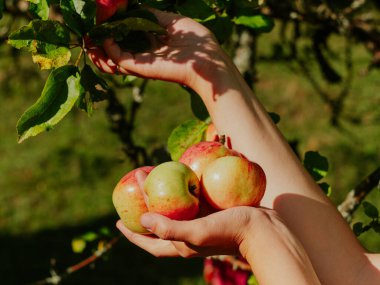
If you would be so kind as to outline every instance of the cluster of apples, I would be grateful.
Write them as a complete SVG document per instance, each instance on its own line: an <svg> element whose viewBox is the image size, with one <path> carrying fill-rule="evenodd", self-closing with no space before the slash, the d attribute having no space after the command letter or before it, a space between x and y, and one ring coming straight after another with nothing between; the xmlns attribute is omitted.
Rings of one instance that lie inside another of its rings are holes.
<svg viewBox="0 0 380 285"><path fill-rule="evenodd" d="M190 220L198 216L200 207L200 201L212 207L215 211L237 206L257 206L264 195L266 184L265 173L259 165L246 159L243 155L226 147L222 143L214 141L204 141L190 147L186 150L178 161L169 161L156 166L146 166L135 169L125 175L118 183L113 192L113 203L124 225L133 232L145 234L147 230L140 225L140 216L147 212L155 212L177 220ZM144 171L147 175L141 189L136 177L136 171Z"/></svg>

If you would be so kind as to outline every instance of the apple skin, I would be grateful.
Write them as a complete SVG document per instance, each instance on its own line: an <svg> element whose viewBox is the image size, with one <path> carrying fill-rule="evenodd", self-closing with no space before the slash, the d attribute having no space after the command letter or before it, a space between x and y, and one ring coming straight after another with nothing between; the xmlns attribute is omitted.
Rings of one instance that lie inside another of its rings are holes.
<svg viewBox="0 0 380 285"><path fill-rule="evenodd" d="M210 123L207 128L204 134L204 141L219 141L219 136L214 124L212 123Z"/></svg>
<svg viewBox="0 0 380 285"><path fill-rule="evenodd" d="M237 155L234 151L227 149L222 143L213 141L205 141L193 145L186 150L182 155L178 161L185 164L191 168L196 174L199 179L201 179L202 174L205 168L212 162L217 159L221 157L232 155Z"/></svg>
<svg viewBox="0 0 380 285"><path fill-rule="evenodd" d="M174 161L169 161L156 166L147 177L144 183L144 190L147 196L147 203L149 212L159 213L160 214L176 220L191 220L197 216L199 209L200 182L196 175L189 167L182 163Z"/></svg>
<svg viewBox="0 0 380 285"><path fill-rule="evenodd" d="M128 173L120 180L116 186L113 191L112 200L117 212L121 219L123 223L127 228L136 233L145 234L150 234L145 228L141 226L140 222L140 218L143 213L149 212L145 202L143 193L143 189L140 189L135 175L138 170L143 171L148 175L154 168L154 166L145 166L133 170Z"/></svg>
<svg viewBox="0 0 380 285"><path fill-rule="evenodd" d="M266 186L266 177L264 171L258 164L254 163L243 157L233 156L225 156L217 159L209 165L207 167L204 171L201 182L203 196L207 202L217 209L225 209L237 206L258 206L264 194Z"/></svg>
<svg viewBox="0 0 380 285"><path fill-rule="evenodd" d="M96 24L100 24L104 22L111 17L119 10L124 10L126 9L128 4L128 0L96 0Z"/></svg>

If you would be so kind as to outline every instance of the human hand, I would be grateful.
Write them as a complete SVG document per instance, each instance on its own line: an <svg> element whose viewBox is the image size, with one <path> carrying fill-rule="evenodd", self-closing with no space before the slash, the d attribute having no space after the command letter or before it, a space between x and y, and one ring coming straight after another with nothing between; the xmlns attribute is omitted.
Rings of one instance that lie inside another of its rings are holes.
<svg viewBox="0 0 380 285"><path fill-rule="evenodd" d="M255 211L260 211L262 210L248 207L237 207L214 213L204 217L188 221L176 221L155 213L147 213L142 216L140 223L150 231L153 235L143 235L132 232L125 227L121 221L117 221L117 227L126 237L131 242L157 257L174 257L178 256L187 257L222 255L240 255L240 251L239 246L246 237L249 230L253 223L252 219Z"/></svg>
<svg viewBox="0 0 380 285"><path fill-rule="evenodd" d="M96 66L104 72L111 73L132 74L142 77L175 82L192 87L196 84L195 80L199 77L212 81L211 77L216 76L218 73L226 71L226 66L229 59L223 53L214 36L207 28L191 19L172 13L168 13L153 9L151 10L157 18L159 24L167 30L167 35L159 37L152 38L152 46L151 50L146 52L133 54L123 50L111 39L106 40L104 44L104 49L88 46L87 53Z"/></svg>

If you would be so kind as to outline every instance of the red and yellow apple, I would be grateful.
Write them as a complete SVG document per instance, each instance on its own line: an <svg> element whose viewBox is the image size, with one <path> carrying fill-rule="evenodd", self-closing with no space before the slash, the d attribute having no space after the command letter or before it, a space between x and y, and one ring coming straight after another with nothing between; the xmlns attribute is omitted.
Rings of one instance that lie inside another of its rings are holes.
<svg viewBox="0 0 380 285"><path fill-rule="evenodd" d="M100 24L104 22L111 17L119 10L124 10L126 9L128 4L128 0L96 0L96 24Z"/></svg>
<svg viewBox="0 0 380 285"><path fill-rule="evenodd" d="M147 196L147 203L149 212L159 213L172 219L179 220L189 220L194 218L197 216L199 209L200 182L196 175L189 167L182 163L173 161L169 161L159 165L149 173L144 183L144 190Z"/></svg>
<svg viewBox="0 0 380 285"><path fill-rule="evenodd" d="M212 162L218 158L231 155L234 155L233 151L232 151L225 147L222 143L213 141L205 141L193 145L186 150L182 155L178 161L185 164L191 168L196 174L199 179L201 179L202 174L205 168Z"/></svg>
<svg viewBox="0 0 380 285"><path fill-rule="evenodd" d="M145 166L133 170L126 174L118 183L114 189L112 197L113 203L115 207L117 212L125 226L132 231L138 233L149 233L145 228L141 226L140 222L140 218L143 213L149 212L145 202L143 193L143 189L140 189L139 185L135 176L137 171L144 171L147 175L155 168L152 166Z"/></svg>
<svg viewBox="0 0 380 285"><path fill-rule="evenodd" d="M266 177L264 171L258 164L254 163L243 157L235 156L226 156L217 159L210 163L204 170L201 181L202 189L202 193L206 201L214 207L218 209L225 209L237 206L258 206L264 194L266 186Z"/></svg>

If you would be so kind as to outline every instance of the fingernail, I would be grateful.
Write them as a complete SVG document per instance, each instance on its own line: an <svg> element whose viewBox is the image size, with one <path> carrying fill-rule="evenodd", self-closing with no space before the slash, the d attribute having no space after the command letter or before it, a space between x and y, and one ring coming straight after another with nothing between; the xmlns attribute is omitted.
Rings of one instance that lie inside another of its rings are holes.
<svg viewBox="0 0 380 285"><path fill-rule="evenodd" d="M152 215L147 214L143 214L145 215L142 215L140 221L141 225L147 229L148 230L150 230L152 228L153 224L153 220L151 216Z"/></svg>

